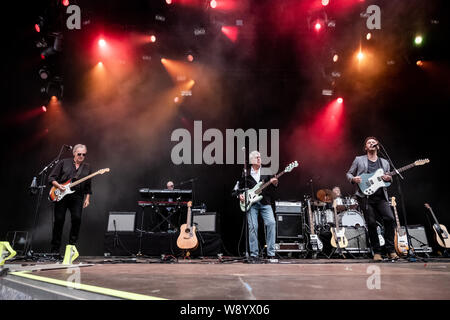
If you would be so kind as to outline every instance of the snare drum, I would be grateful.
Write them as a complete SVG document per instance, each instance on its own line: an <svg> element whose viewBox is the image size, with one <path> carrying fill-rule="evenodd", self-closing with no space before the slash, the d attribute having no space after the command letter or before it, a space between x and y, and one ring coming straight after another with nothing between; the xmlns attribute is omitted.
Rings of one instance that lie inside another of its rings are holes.
<svg viewBox="0 0 450 320"><path fill-rule="evenodd" d="M359 212L355 210L348 210L338 214L338 217L339 225L343 227L364 227L366 226L365 221L363 215Z"/></svg>

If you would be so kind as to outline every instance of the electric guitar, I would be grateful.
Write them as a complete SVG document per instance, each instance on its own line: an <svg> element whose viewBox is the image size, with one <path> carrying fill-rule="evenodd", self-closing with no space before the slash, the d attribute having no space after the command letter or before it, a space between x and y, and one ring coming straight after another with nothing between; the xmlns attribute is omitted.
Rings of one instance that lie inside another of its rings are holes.
<svg viewBox="0 0 450 320"><path fill-rule="evenodd" d="M333 200L334 215L335 221L335 227L331 229L332 236L331 241L331 245L334 247L339 249L344 248L348 246L348 241L345 235L345 228L340 228L339 225L337 214L337 208L336 200L337 199Z"/></svg>
<svg viewBox="0 0 450 320"><path fill-rule="evenodd" d="M259 182L251 189L247 191L247 201L243 200L240 201L240 207L243 212L246 212L245 207L245 203L247 202L247 212L253 204L261 200L263 197L261 194L263 190L271 184L270 180L264 183L263 181ZM292 171L294 168L298 166L298 161L293 161L295 162L290 163L284 170L277 174L274 178L278 179L281 176L285 173L288 172ZM243 193L244 197L245 198L245 193Z"/></svg>
<svg viewBox="0 0 450 320"><path fill-rule="evenodd" d="M391 201L391 205L393 208L397 226L395 232L394 244L395 248L396 251L399 256L403 256L407 255L409 248L408 241L405 229L404 228L400 226L400 224L396 207L396 198L392 196Z"/></svg>
<svg viewBox="0 0 450 320"><path fill-rule="evenodd" d="M307 199L309 217L310 235L310 241L311 247L314 252L321 251L322 251L323 247L323 243L321 241L315 233L314 221L314 217L312 213L310 199Z"/></svg>
<svg viewBox="0 0 450 320"><path fill-rule="evenodd" d="M362 181L358 185L362 193L366 195L371 195L376 192L379 188L383 187L387 187L391 185L391 182L387 182L382 179L382 176L385 175L384 170L381 168L372 173L365 173L360 175ZM431 161L428 159L424 159L422 160L418 160L412 163L397 170L386 173L386 175L393 176L411 168L415 166L423 165Z"/></svg>
<svg viewBox="0 0 450 320"><path fill-rule="evenodd" d="M435 233L435 237L437 242L441 247L446 248L450 248L450 240L449 235L447 229L444 225L440 224L439 223L431 207L428 203L425 203L425 207L430 210L432 216L435 223L433 225L433 229Z"/></svg>
<svg viewBox="0 0 450 320"><path fill-rule="evenodd" d="M103 173L108 172L111 170L108 168L104 168L106 169L101 169L96 172L91 174L76 181L72 183L72 179L69 180L64 183L60 184L65 187L65 190L61 190L53 185L51 189L50 188L49 196L49 200L53 202L57 202L61 200L63 197L76 191L70 189L73 187L99 174L105 174Z"/></svg>
<svg viewBox="0 0 450 320"><path fill-rule="evenodd" d="M192 201L189 201L187 205L188 209L187 216L187 220L186 224L181 225L180 229L180 233L177 240L177 245L180 249L189 250L193 250L197 248L198 244L198 240L196 234L196 228L192 223L192 215L191 211Z"/></svg>

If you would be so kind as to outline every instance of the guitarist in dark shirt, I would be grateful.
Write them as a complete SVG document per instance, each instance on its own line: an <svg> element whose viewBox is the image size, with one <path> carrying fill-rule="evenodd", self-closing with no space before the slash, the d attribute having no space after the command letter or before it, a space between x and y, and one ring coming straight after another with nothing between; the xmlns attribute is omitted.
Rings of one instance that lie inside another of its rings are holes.
<svg viewBox="0 0 450 320"><path fill-rule="evenodd" d="M386 188L379 188L373 195L365 196L358 188L356 195L363 211L365 219L368 225L369 238L374 252L374 260L378 262L382 260L378 234L377 229L376 217L380 215L383 220L385 233L385 245L389 259L397 259L399 258L395 251L394 241L395 233L395 220L391 209L389 205L387 192ZM362 180L360 175L364 173L372 173L381 167L385 172L389 172L389 162L382 158L378 157L377 153L378 149L378 139L374 137L369 137L365 139L364 148L366 155L356 157L347 173L347 179L353 184L359 184ZM381 177L385 181L392 181L392 176L385 174Z"/></svg>
<svg viewBox="0 0 450 320"><path fill-rule="evenodd" d="M82 209L87 207L90 202L90 195L92 194L91 185L91 180L89 179L72 188L75 192L67 195L59 201L55 202L54 211L54 221L51 248L51 253L59 253L66 212L68 208L71 215L71 228L69 238L69 244L74 245L78 239L81 222ZM73 158L62 159L53 169L48 178L48 182L53 186L62 190L66 189L62 184L71 179L73 182L91 174L90 165L84 162L87 152L87 147L81 144L76 144L73 149Z"/></svg>
<svg viewBox="0 0 450 320"><path fill-rule="evenodd" d="M249 156L249 161L251 165L250 175L246 176L247 184L247 188L251 189L260 181L269 181L273 184L262 191L263 198L251 206L247 214L248 227L249 231L249 236L250 258L255 262L259 256L258 233L258 214L261 214L265 227L265 233L267 249L267 254L269 259L275 258L275 250L276 224L271 204L272 200L273 185L278 186L278 179L265 175L261 175L261 157L259 151L252 151ZM238 183L239 189L244 188L244 180L243 179ZM239 200L244 201L244 195L242 193Z"/></svg>

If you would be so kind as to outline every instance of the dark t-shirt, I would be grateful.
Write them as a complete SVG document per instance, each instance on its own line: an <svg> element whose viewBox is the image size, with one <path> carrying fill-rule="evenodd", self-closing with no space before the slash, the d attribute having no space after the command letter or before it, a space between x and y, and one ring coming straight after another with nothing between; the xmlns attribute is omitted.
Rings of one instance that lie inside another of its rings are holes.
<svg viewBox="0 0 450 320"><path fill-rule="evenodd" d="M381 161L379 157L378 157L376 161L374 162L368 159L368 173L373 173L377 170L381 168L382 168ZM384 199L384 195L383 188L379 188L373 195L369 196L369 201L376 201Z"/></svg>

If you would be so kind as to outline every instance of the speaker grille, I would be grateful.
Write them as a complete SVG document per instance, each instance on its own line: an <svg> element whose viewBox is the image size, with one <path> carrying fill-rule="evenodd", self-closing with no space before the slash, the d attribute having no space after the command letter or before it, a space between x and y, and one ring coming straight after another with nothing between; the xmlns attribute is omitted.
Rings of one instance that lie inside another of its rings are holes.
<svg viewBox="0 0 450 320"><path fill-rule="evenodd" d="M288 213L289 214L281 213L276 213L277 234L277 238L284 239L288 238L295 239L303 239L302 226L302 220L300 214L296 214Z"/></svg>

